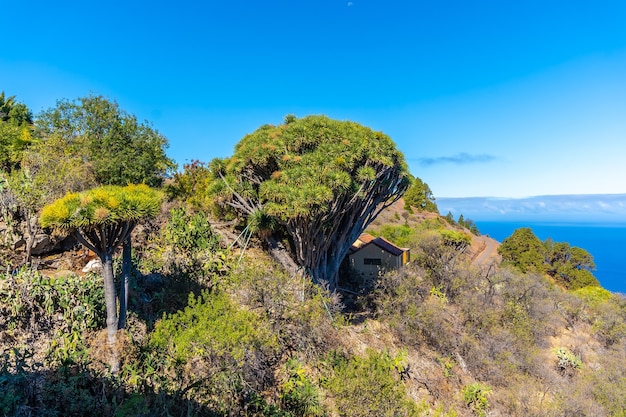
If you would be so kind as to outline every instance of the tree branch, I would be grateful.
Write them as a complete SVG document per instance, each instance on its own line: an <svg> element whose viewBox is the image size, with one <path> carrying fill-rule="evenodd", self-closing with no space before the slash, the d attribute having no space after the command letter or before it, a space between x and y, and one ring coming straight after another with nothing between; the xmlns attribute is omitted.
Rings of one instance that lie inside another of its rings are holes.
<svg viewBox="0 0 626 417"><path fill-rule="evenodd" d="M82 244L90 250L97 254L98 254L99 257L101 252L82 235L80 229L76 229L73 233L74 237Z"/></svg>

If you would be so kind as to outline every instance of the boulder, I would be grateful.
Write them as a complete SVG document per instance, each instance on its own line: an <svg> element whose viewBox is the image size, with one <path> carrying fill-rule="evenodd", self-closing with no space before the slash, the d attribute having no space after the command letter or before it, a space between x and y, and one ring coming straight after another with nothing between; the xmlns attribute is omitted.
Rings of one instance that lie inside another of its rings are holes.
<svg viewBox="0 0 626 417"><path fill-rule="evenodd" d="M102 269L102 264L100 260L101 259L96 258L89 261L86 265L82 270L82 272L87 273L94 271L98 271Z"/></svg>
<svg viewBox="0 0 626 417"><path fill-rule="evenodd" d="M55 239L49 235L42 232L35 234L34 243L30 253L33 255L38 255L36 256L47 254L55 250L59 242L57 239Z"/></svg>
<svg viewBox="0 0 626 417"><path fill-rule="evenodd" d="M9 245L12 250L16 250L26 244L26 241L20 236L13 236L12 242Z"/></svg>

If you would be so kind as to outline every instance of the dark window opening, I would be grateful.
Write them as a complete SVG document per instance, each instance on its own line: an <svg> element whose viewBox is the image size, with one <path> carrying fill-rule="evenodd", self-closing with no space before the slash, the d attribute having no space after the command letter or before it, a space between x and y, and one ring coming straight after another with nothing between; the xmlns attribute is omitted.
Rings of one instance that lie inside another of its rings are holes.
<svg viewBox="0 0 626 417"><path fill-rule="evenodd" d="M364 264L367 265L382 265L382 259L380 258L364 258Z"/></svg>

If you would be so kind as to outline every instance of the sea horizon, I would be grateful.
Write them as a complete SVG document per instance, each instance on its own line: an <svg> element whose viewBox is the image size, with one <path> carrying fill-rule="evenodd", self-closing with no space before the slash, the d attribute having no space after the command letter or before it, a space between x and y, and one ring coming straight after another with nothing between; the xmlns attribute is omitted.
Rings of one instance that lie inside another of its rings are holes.
<svg viewBox="0 0 626 417"><path fill-rule="evenodd" d="M537 237L543 241L550 238L558 242L566 242L573 246L577 246L589 252L594 258L596 270L592 271L603 287L613 292L626 293L626 268L623 268L623 249L626 245L626 194L587 194L573 195L549 195L520 198L482 197L440 198L436 200L440 212L443 216L450 212L456 220L462 214L465 220L473 220L481 234L488 235L501 242L519 227L530 227Z"/></svg>
<svg viewBox="0 0 626 417"><path fill-rule="evenodd" d="M616 194L545 195L519 198L489 197L475 197L441 198L435 200L441 214L445 215L450 212L457 218L462 213L465 218L470 218L475 221L524 221L541 222L548 221L597 224L601 223L622 224L626 225L626 193Z"/></svg>
<svg viewBox="0 0 626 417"><path fill-rule="evenodd" d="M581 247L593 256L596 267L592 272L599 281L602 287L612 292L626 294L626 268L623 268L623 249L626 245L626 223L592 222L576 222L568 221L560 222L553 220L544 221L512 220L499 220L482 221L474 221L480 233L495 239L501 243L517 229L524 227L529 227L541 241L551 239L556 242L566 242L573 246Z"/></svg>

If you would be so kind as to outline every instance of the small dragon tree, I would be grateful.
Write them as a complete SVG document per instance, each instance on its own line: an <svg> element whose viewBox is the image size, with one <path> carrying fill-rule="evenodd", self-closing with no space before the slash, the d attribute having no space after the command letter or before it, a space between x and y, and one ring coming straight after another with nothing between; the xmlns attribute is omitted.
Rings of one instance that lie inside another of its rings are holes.
<svg viewBox="0 0 626 417"><path fill-rule="evenodd" d="M161 193L145 185L129 185L124 187L116 186L104 186L78 193L70 193L43 208L40 218L41 227L51 227L63 232L73 234L78 241L98 255L102 262L107 316L107 330L108 342L113 352L110 363L112 372L118 372L119 360L115 352L116 335L119 327L123 327L125 322L127 293L127 277L123 278L120 294L120 314L118 323L118 317L112 258L114 252L120 245L124 244L123 258L130 258L130 240L131 232L139 221L157 215L161 204ZM124 259L124 268L126 276L130 259Z"/></svg>

